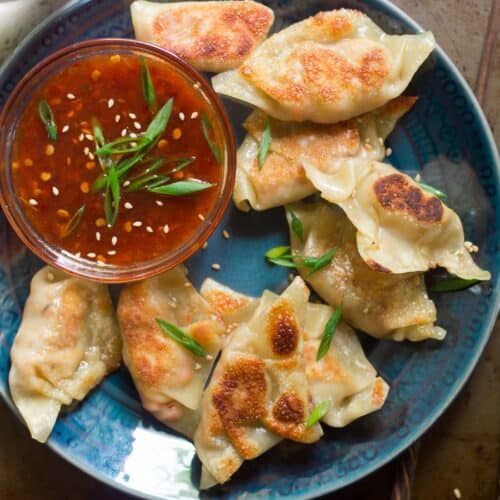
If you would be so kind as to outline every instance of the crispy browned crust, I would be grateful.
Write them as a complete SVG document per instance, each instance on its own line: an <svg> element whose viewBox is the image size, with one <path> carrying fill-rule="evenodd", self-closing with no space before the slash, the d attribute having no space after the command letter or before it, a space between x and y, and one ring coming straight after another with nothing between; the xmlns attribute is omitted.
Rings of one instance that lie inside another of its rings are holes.
<svg viewBox="0 0 500 500"><path fill-rule="evenodd" d="M401 174L392 174L379 178L374 185L374 191L379 202L384 209L390 212L404 212L420 222L433 223L439 223L442 219L444 210L441 201L435 196L426 196L421 189L410 183L408 179Z"/></svg>
<svg viewBox="0 0 500 500"><path fill-rule="evenodd" d="M164 12L157 15L154 20L152 29L153 41L163 47L171 50L201 70L220 72L238 67L256 46L264 40L274 20L274 14L270 9L257 2L244 2L202 2L197 6L191 5L185 6L181 3L166 7ZM179 36L179 27L188 35L184 37ZM205 29L208 22L210 29Z"/></svg>
<svg viewBox="0 0 500 500"><path fill-rule="evenodd" d="M305 412L304 403L298 396L293 393L283 393L275 403L272 410L273 416L276 420L285 423L292 423L297 424L305 421Z"/></svg>
<svg viewBox="0 0 500 500"><path fill-rule="evenodd" d="M245 307L249 303L249 299L248 299L243 296L237 296L226 293L222 290L211 290L205 293L204 297L216 311L220 314L225 314L237 311Z"/></svg>
<svg viewBox="0 0 500 500"><path fill-rule="evenodd" d="M270 309L266 327L267 333L270 339L273 352L279 356L288 356L294 353L297 348L299 337L299 329L295 317L293 309L287 301L279 301Z"/></svg>

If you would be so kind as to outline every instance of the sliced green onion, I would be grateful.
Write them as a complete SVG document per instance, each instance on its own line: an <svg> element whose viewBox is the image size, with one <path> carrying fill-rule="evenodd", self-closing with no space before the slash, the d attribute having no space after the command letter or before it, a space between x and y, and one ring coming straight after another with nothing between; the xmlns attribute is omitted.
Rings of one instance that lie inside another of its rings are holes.
<svg viewBox="0 0 500 500"><path fill-rule="evenodd" d="M325 327L318 350L317 355L316 361L318 361L324 357L327 354L337 327L341 319L343 310L343 304L340 304L335 310L332 315L329 319Z"/></svg>
<svg viewBox="0 0 500 500"><path fill-rule="evenodd" d="M291 217L291 227L293 231L297 236L302 243L304 241L303 228L302 222L300 220L292 210L289 210Z"/></svg>
<svg viewBox="0 0 500 500"><path fill-rule="evenodd" d="M96 146L99 148L104 146L105 145L105 141L102 129L98 120L94 117L92 117L91 122L92 127L93 131L93 135L96 143Z"/></svg>
<svg viewBox="0 0 500 500"><path fill-rule="evenodd" d="M163 135L164 133L171 115L173 107L174 99L170 98L167 102L158 112L155 116L146 130L143 138L151 143L153 142Z"/></svg>
<svg viewBox="0 0 500 500"><path fill-rule="evenodd" d="M326 266L330 264L337 251L337 247L319 257L303 257L303 265L312 269L307 276L311 276L314 273Z"/></svg>
<svg viewBox="0 0 500 500"><path fill-rule="evenodd" d="M74 231L81 221L85 211L86 207L85 205L82 205L73 215L68 222L64 228L61 234L61 238L65 238Z"/></svg>
<svg viewBox="0 0 500 500"><path fill-rule="evenodd" d="M190 351L195 355L201 357L206 357L207 353L199 343L181 329L170 323L160 318L156 318L156 321L164 334L171 338L182 346Z"/></svg>
<svg viewBox="0 0 500 500"><path fill-rule="evenodd" d="M217 163L220 164L222 160L221 152L219 146L212 140L211 135L215 135L214 132L213 126L207 114L203 112L201 116L201 125L203 134L206 141Z"/></svg>
<svg viewBox="0 0 500 500"><path fill-rule="evenodd" d="M181 196L188 195L210 188L214 186L214 184L202 181L185 180L187 181L180 181L169 184L162 186L149 188L148 191L158 194L173 196Z"/></svg>
<svg viewBox="0 0 500 500"><path fill-rule="evenodd" d="M154 87L150 73L146 62L144 56L140 56L141 66L141 81L143 94L146 102L151 112L155 113L157 108L156 97Z"/></svg>
<svg viewBox="0 0 500 500"><path fill-rule="evenodd" d="M437 293L452 292L463 290L468 288L476 284L481 283L481 280L473 279L464 279L454 276L449 277L435 283L428 287L428 291Z"/></svg>
<svg viewBox="0 0 500 500"><path fill-rule="evenodd" d="M276 247L271 249L265 254L269 262L283 267L294 268L301 268L306 267L311 269L307 276L309 276L321 269L330 263L337 251L337 247L318 257L314 257L298 255L292 255L289 253L290 247Z"/></svg>
<svg viewBox="0 0 500 500"><path fill-rule="evenodd" d="M57 141L57 127L52 109L46 100L42 99L39 103L38 109L40 118L44 125L46 129L49 138L53 141Z"/></svg>
<svg viewBox="0 0 500 500"><path fill-rule="evenodd" d="M429 185L422 182L418 182L419 186L424 190L435 196L441 200L446 200L447 196L444 192L437 189L432 186Z"/></svg>
<svg viewBox="0 0 500 500"><path fill-rule="evenodd" d="M269 148L271 141L271 130L269 121L267 121L266 125L263 131L261 139L258 150L258 165L260 171L263 166L268 153Z"/></svg>
<svg viewBox="0 0 500 500"><path fill-rule="evenodd" d="M306 427L309 428L311 427L323 418L327 414L329 410L331 405L331 401L327 400L319 404L313 409L306 422Z"/></svg>
<svg viewBox="0 0 500 500"><path fill-rule="evenodd" d="M110 165L108 169L107 182L104 199L104 207L107 226L112 227L116 220L118 214L121 196L120 191L119 179L114 165Z"/></svg>
<svg viewBox="0 0 500 500"><path fill-rule="evenodd" d="M272 248L265 253L265 256L269 259L277 258L289 253L291 247L287 246L278 246Z"/></svg>

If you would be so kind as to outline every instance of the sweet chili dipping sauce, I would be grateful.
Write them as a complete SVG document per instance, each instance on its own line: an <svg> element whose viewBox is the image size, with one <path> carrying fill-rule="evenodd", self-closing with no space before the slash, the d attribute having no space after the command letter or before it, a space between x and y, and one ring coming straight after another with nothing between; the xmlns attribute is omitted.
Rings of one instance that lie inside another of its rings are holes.
<svg viewBox="0 0 500 500"><path fill-rule="evenodd" d="M31 224L52 245L81 258L114 265L126 265L151 259L180 246L192 236L216 202L222 174L217 131L212 124L210 108L197 87L155 58L116 54L111 55L96 55L74 62L52 77L37 92L25 109L15 136L12 167L15 192L26 208L25 212ZM170 98L171 112L167 109Z"/></svg>

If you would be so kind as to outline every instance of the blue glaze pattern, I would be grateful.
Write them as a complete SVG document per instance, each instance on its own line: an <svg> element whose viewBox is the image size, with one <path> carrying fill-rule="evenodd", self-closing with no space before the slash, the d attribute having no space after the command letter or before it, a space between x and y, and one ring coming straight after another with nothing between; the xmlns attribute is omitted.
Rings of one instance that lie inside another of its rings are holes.
<svg viewBox="0 0 500 500"><path fill-rule="evenodd" d="M310 447L285 441L262 457L243 466L228 484L203 493L202 498L239 498L246 495L265 498L311 498L340 488L375 470L405 449L437 419L462 387L484 347L499 309L500 234L499 163L491 133L468 87L441 50L435 51L417 74L406 93L420 96L417 105L400 123L388 142L393 151L390 162L413 175L419 171L425 180L448 193L448 203L462 218L467 238L479 244L478 262L492 272L493 280L489 286L435 297L440 325L449 330L444 342L429 341L418 344L377 341L359 334L370 360L392 387L385 408L343 429L327 430L322 441ZM147 498L197 498L200 466L191 443L165 428L143 411L126 368L105 379L81 404L61 414L48 445L79 468L116 487ZM190 277L198 287L207 274L245 293L258 294L266 287L280 292L287 284L288 271L265 265L262 256L268 248L287 241L286 226L281 208L262 213L243 214L231 208L205 250L189 260ZM18 80L34 64L57 49L80 40L97 37L131 37L132 33L127 1L85 0L72 2L50 18L22 44L0 70L0 109ZM21 245L0 213L0 393L15 412L8 391L9 350L19 324L31 277L42 264ZM267 2L276 12L275 30L321 10L344 6L362 9L389 33L414 32L419 27L385 0L316 0L305 2L276 0ZM227 103L238 138L242 137L241 123L248 109ZM220 262L223 268L217 274L209 268L213 262ZM225 227L232 233L228 242L220 234Z"/></svg>

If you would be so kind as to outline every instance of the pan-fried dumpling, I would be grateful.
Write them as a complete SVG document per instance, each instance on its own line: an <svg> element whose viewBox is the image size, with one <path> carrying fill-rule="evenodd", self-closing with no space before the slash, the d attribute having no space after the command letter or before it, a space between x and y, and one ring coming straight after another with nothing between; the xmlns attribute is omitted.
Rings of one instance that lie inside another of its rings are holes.
<svg viewBox="0 0 500 500"><path fill-rule="evenodd" d="M338 250L329 265L309 276L305 269L298 269L309 284L325 301L333 306L343 303L343 318L350 324L375 337L416 341L432 338L442 340L446 332L441 328L434 325L436 318L436 309L434 303L428 298L422 274L393 274L376 271L367 265L360 256L356 246L356 230L341 209L323 202L315 203L297 203L289 207L300 220L303 227L303 242L290 230L292 251L309 256L319 256L334 248ZM291 218L289 210L287 214L289 225Z"/></svg>
<svg viewBox="0 0 500 500"><path fill-rule="evenodd" d="M434 38L430 32L413 35L387 35L361 11L341 9L321 13L294 24L272 36L257 47L239 68L215 76L212 80L213 87L217 92L251 104L275 118L286 121L303 121L308 120L320 123L334 123L360 115L381 106L402 93L419 67L434 48Z"/></svg>
<svg viewBox="0 0 500 500"><path fill-rule="evenodd" d="M11 352L11 367L9 375L10 392L15 404L26 422L33 438L44 443L51 433L62 405L69 405L75 400L80 401L108 374L119 367L121 346L119 331L107 286L71 277L55 269L44 267L34 275L19 330L15 338Z"/></svg>
<svg viewBox="0 0 500 500"><path fill-rule="evenodd" d="M303 328L309 291L301 278L297 278L280 297L270 294L264 296L251 319L236 329L223 352L202 400L201 420L194 439L197 452L206 470L204 479L211 476L219 483L225 483L245 460L256 458L273 446L284 437L308 444L317 440L322 436L321 426L317 423L307 428L306 422L312 407L304 370L303 349Z"/></svg>
<svg viewBox="0 0 500 500"><path fill-rule="evenodd" d="M329 350L323 359L317 362L316 358L320 342L327 323L333 312L332 308L323 304L308 303L306 307L304 330L303 356L305 361L305 373L314 406L328 400L332 402L329 411L320 421L334 427L343 427L358 418L381 408L387 396L389 388L382 378L378 377L375 369L366 358L354 331L344 321L338 325ZM251 303L258 300L240 294L209 278L202 285L201 294L210 302L225 321L229 321L223 308L219 308L217 304L234 303L246 297ZM251 316L240 314L239 323L248 321ZM278 297L267 290L263 296ZM217 297L217 302L211 302L211 297ZM206 290L211 291L205 295Z"/></svg>
<svg viewBox="0 0 500 500"><path fill-rule="evenodd" d="M208 377L215 359L223 343L225 332L225 326L212 308L196 291L186 277L187 271L183 266L179 266L156 277L128 285L123 288L119 298L118 315L123 341L123 358L141 398L144 408L165 424L191 438L199 419L199 407L204 386ZM200 344L207 353L207 357L199 357L162 332L156 320L158 317L180 328Z"/></svg>
<svg viewBox="0 0 500 500"><path fill-rule="evenodd" d="M396 123L416 102L416 97L399 96L380 108L351 120L331 125L321 125L308 122L304 123L282 122L269 117L260 111L254 111L247 119L244 124L248 134L238 151L236 180L233 197L237 208L247 211L250 206L257 210L263 210L297 201L315 192L315 188L307 178L301 162L303 158L319 158L323 161L340 161L352 157L382 160L385 155L384 141L394 128ZM268 152L261 169L258 164L258 151L264 129L269 122L272 140Z"/></svg>
<svg viewBox="0 0 500 500"><path fill-rule="evenodd" d="M490 274L476 265L464 244L464 231L458 215L450 209L437 197L424 191L414 180L387 164L375 161L353 160L324 164L319 160L312 161L308 159L303 161L307 176L325 199L340 206L357 229L357 244L360 255L369 266L377 270L395 273L423 271L439 266L444 267L451 273L465 279L490 280Z"/></svg>
<svg viewBox="0 0 500 500"><path fill-rule="evenodd" d="M274 15L271 9L259 3L251 1L219 1L160 3L137 0L131 4L132 21L136 38L142 41L154 43L172 51L201 71L220 72L238 67L257 45L265 39L274 20Z"/></svg>

